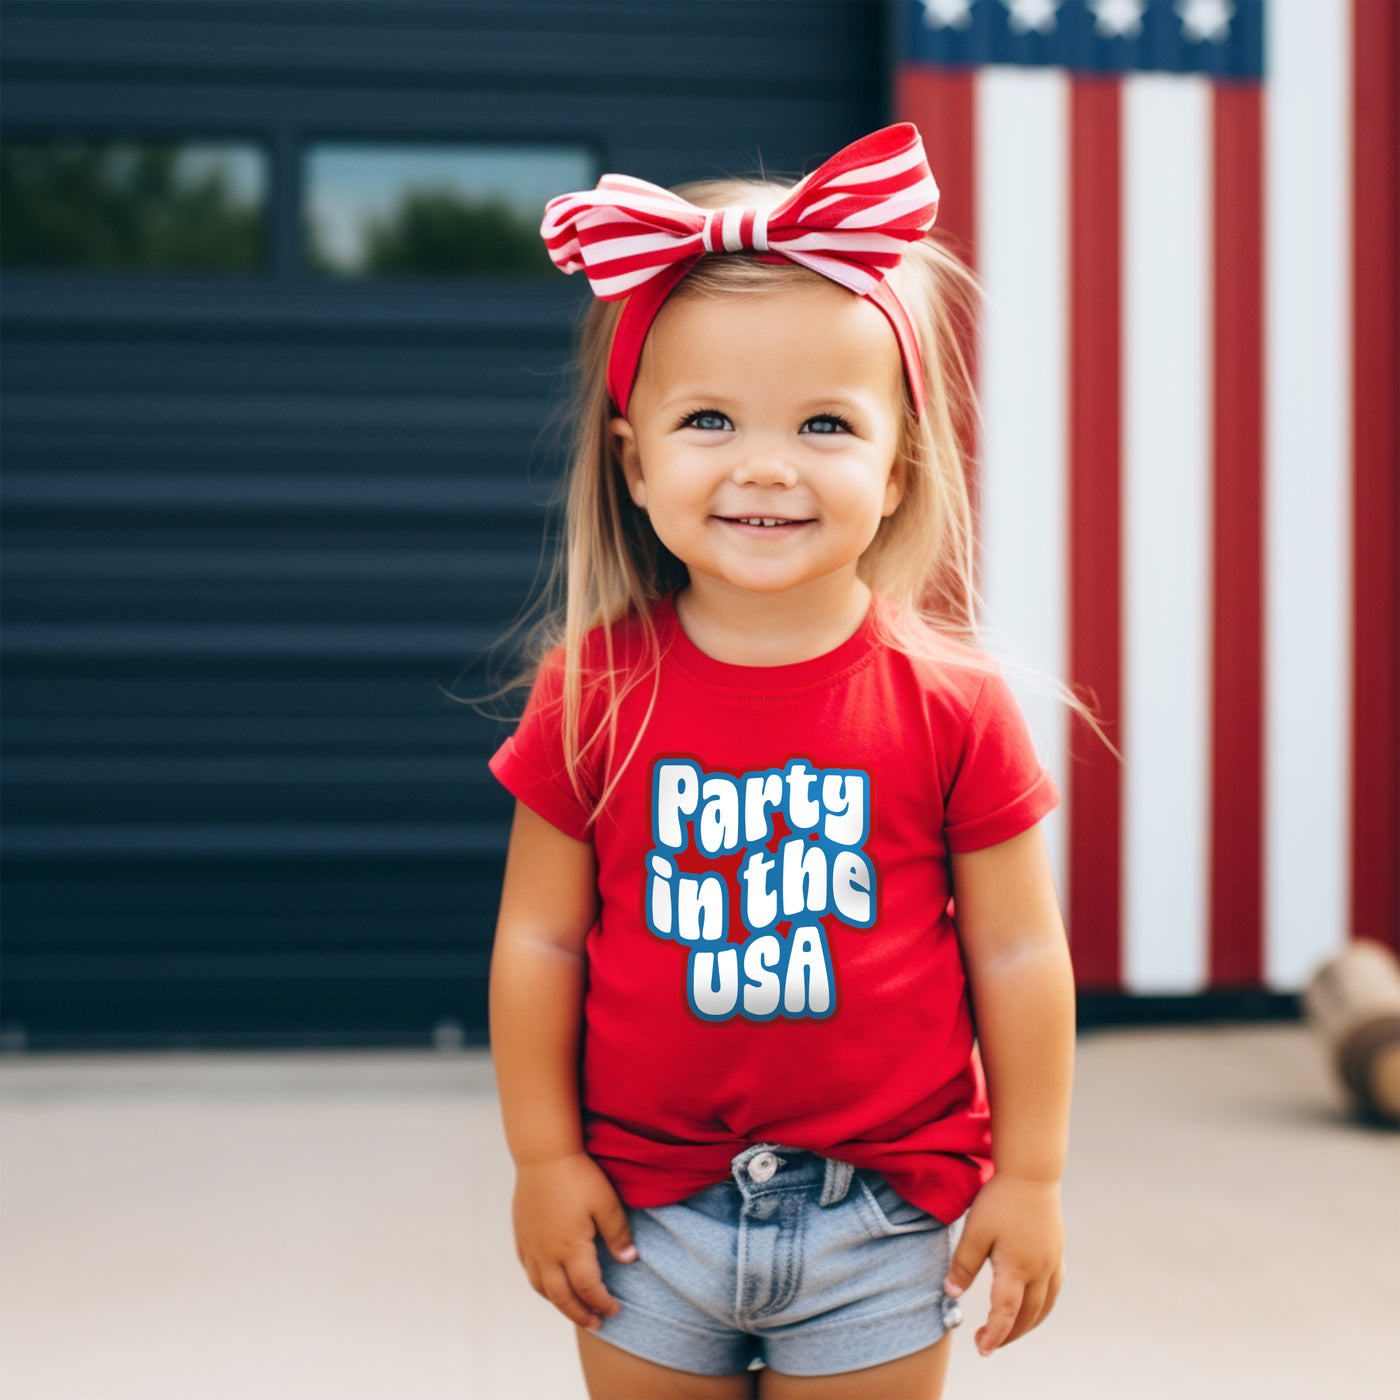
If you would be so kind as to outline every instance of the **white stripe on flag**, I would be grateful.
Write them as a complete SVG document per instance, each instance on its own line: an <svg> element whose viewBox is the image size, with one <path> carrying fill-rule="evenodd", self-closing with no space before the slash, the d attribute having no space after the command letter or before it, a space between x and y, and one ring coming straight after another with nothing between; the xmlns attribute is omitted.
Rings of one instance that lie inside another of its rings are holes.
<svg viewBox="0 0 1400 1400"><path fill-rule="evenodd" d="M1350 268L1351 262L1350 5L1272 0L1268 11L1270 84L1266 113L1267 244L1266 715L1265 976L1270 984L1294 991L1348 937L1350 861L1351 599Z"/></svg>
<svg viewBox="0 0 1400 1400"><path fill-rule="evenodd" d="M1123 110L1124 472L1123 597L1124 673L1124 984L1129 992L1193 992L1207 984L1208 924L1210 594L1211 199L1210 88L1204 78L1146 74L1125 81Z"/></svg>
<svg viewBox="0 0 1400 1400"><path fill-rule="evenodd" d="M1067 80L1063 70L987 68L977 84L979 270L986 290L978 367L986 427L980 470L982 589L987 608L986 640L996 656L1064 679L1067 665L1068 578L1066 561L1067 137ZM1066 785L1066 716L1060 703L1007 670L1041 754L1063 791ZM1067 897L1064 809L1057 808L1045 825L1061 899Z"/></svg>

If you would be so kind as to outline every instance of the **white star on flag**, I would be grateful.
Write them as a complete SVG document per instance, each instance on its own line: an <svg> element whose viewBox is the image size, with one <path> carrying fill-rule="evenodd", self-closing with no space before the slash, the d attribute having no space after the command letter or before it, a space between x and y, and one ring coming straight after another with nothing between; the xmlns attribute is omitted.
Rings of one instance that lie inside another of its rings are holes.
<svg viewBox="0 0 1400 1400"><path fill-rule="evenodd" d="M1009 27L1015 32L1021 34L1030 32L1049 33L1056 28L1056 14L1061 0L1002 0L1009 11Z"/></svg>
<svg viewBox="0 0 1400 1400"><path fill-rule="evenodd" d="M931 28L943 28L966 29L971 23L971 0L922 0L924 11L924 24Z"/></svg>
<svg viewBox="0 0 1400 1400"><path fill-rule="evenodd" d="M1175 9L1182 22L1183 35L1190 42L1225 42L1229 36L1230 22L1235 12L1234 4L1229 0L1176 0Z"/></svg>
<svg viewBox="0 0 1400 1400"><path fill-rule="evenodd" d="M1146 5L1146 0L1092 0L1088 7L1095 17L1095 30L1101 37L1136 37L1142 30L1142 18Z"/></svg>

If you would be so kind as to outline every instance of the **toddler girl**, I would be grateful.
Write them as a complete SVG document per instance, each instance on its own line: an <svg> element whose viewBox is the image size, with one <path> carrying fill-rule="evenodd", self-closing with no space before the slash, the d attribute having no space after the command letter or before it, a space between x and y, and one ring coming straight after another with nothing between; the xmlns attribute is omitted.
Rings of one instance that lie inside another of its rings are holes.
<svg viewBox="0 0 1400 1400"><path fill-rule="evenodd" d="M1059 799L1000 671L975 645L971 523L959 438L972 404L956 335L971 278L928 234L939 197L914 127L903 123L859 140L795 186L714 180L669 191L620 175L549 203L542 231L556 264L586 273L596 295L582 339L578 435L570 469L563 601L520 726L490 762L516 800L492 969L491 1032L507 1136L517 1169L513 1224L530 1283L578 1326L583 1370L592 1396L939 1396L960 1295L990 1257L991 1313L975 1339L983 1355L1034 1328L1053 1306L1063 1275L1059 1187L1066 1151L1074 1024L1071 968L1039 821ZM955 1255L949 1228L968 1212Z"/></svg>

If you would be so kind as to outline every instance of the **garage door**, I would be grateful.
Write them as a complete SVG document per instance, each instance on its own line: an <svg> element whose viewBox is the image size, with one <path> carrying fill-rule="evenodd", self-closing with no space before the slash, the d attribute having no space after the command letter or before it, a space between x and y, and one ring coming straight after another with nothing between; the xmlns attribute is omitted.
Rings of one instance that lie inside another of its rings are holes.
<svg viewBox="0 0 1400 1400"><path fill-rule="evenodd" d="M529 594L559 454L545 426L561 397L571 327L587 290L544 265L533 233L543 198L615 168L663 183L759 166L796 174L885 118L884 6L866 3L374 4L11 4L0 19L4 80L0 327L3 359L4 1044L26 1046L451 1042L485 1037L485 981L510 802L484 768L504 729L450 698L487 687L483 653Z"/></svg>

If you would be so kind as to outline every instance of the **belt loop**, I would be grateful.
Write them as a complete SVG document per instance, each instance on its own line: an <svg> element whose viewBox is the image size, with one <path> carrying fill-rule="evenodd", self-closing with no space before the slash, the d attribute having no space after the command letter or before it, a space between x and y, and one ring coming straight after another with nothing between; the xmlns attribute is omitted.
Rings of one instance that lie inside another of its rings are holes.
<svg viewBox="0 0 1400 1400"><path fill-rule="evenodd" d="M854 1168L850 1163L827 1158L825 1162L825 1176L821 1195L818 1204L820 1208L836 1204L844 1198L849 1190L854 1174Z"/></svg>

